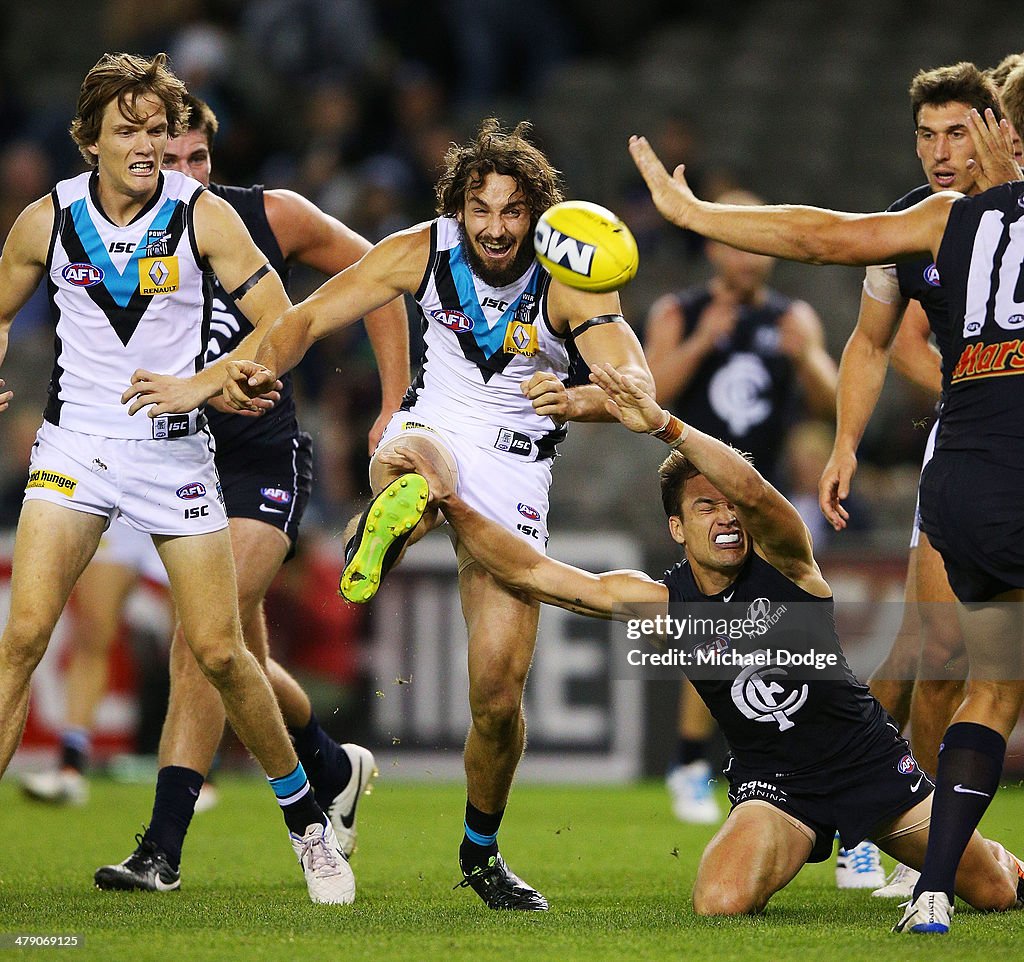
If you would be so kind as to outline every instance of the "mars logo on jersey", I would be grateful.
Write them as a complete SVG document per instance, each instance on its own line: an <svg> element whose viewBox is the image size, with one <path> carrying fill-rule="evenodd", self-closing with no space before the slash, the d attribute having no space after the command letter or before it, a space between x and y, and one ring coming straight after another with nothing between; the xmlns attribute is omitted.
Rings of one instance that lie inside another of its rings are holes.
<svg viewBox="0 0 1024 962"><path fill-rule="evenodd" d="M206 496L206 489L204 484L200 482L191 482L177 489L176 494L180 499L187 500L192 500Z"/></svg>
<svg viewBox="0 0 1024 962"><path fill-rule="evenodd" d="M923 273L923 278L928 285L935 287L941 287L940 276L935 263L930 263L925 269Z"/></svg>
<svg viewBox="0 0 1024 962"><path fill-rule="evenodd" d="M90 264L82 263L73 263L64 267L61 273L65 281L77 287L86 288L94 286L102 282L105 275L102 269Z"/></svg>
<svg viewBox="0 0 1024 962"><path fill-rule="evenodd" d="M262 497L267 500L277 504L286 505L290 503L292 495L289 491L283 489L268 487L260 488Z"/></svg>
<svg viewBox="0 0 1024 962"><path fill-rule="evenodd" d="M540 512L533 507L525 503L521 502L517 504L517 511L526 518L533 521L539 521L541 517Z"/></svg>
<svg viewBox="0 0 1024 962"><path fill-rule="evenodd" d="M147 257L139 259L139 291L141 295L150 296L171 293L178 290L179 282L179 273L178 258L174 255L164 257Z"/></svg>
<svg viewBox="0 0 1024 962"><path fill-rule="evenodd" d="M432 316L445 327L457 334L472 331L474 327L474 323L473 319L458 311L452 310L436 310L432 312Z"/></svg>
<svg viewBox="0 0 1024 962"><path fill-rule="evenodd" d="M951 375L951 382L956 383L967 380L1024 373L1024 341L1014 338L1001 343L993 344L976 343L965 347ZM1017 315L1022 323L1024 316Z"/></svg>
<svg viewBox="0 0 1024 962"><path fill-rule="evenodd" d="M798 690L794 689L787 692L772 676L787 676L786 672L781 668L762 665L751 665L743 670L732 683L731 696L735 705L745 717L757 722L778 724L780 733L796 726L791 718L807 701L809 690L805 683ZM752 654L768 656L768 652L760 651Z"/></svg>
<svg viewBox="0 0 1024 962"><path fill-rule="evenodd" d="M897 768L900 773L904 775L908 775L912 773L916 770L916 764L912 754L905 754L900 760L897 765Z"/></svg>

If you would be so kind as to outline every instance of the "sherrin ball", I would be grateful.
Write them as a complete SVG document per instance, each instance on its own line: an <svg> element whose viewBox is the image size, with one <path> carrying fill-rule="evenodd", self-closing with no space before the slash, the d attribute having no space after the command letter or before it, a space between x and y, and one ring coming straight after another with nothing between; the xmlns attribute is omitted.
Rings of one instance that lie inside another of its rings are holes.
<svg viewBox="0 0 1024 962"><path fill-rule="evenodd" d="M635 239L625 223L611 211L599 205L585 201L573 200L556 204L543 213L534 231L534 246L538 260L554 278L570 287L591 292L606 292L620 289L637 274L639 254Z"/></svg>

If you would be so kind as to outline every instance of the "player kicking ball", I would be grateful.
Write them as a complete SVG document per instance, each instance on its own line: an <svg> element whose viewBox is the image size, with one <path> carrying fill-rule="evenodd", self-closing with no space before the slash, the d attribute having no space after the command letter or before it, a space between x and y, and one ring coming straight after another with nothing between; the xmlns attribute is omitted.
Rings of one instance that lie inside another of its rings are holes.
<svg viewBox="0 0 1024 962"><path fill-rule="evenodd" d="M631 431L652 434L674 449L658 470L670 536L683 548L684 558L657 581L638 571L587 572L544 556L528 542L472 510L416 450L401 446L383 457L393 467L418 473L429 487L429 506L440 508L470 555L504 584L535 599L587 615L623 620L633 615L685 611L684 605L729 603L743 609L767 602L770 612L802 610L814 625L813 647L837 666L828 675L775 667L763 682L742 663L760 654L776 665L795 637L785 614L762 634L718 642L734 649L736 666L716 669L712 678L694 671L692 680L726 736L732 751L725 770L730 784L731 813L703 853L691 900L696 914L729 916L763 911L771 896L788 884L804 864L829 858L836 830L848 849L868 837L891 856L915 868L922 864L928 840L933 786L885 711L850 671L835 633L832 593L813 556L810 535L795 508L736 450L672 417L634 380L606 364L592 369L591 380L606 391L608 410ZM1019 908L1024 898L1024 866L1000 845L973 833L956 876L956 893L979 911ZM947 932L954 907L941 892L909 909L895 931ZM760 681L760 704L743 693Z"/></svg>

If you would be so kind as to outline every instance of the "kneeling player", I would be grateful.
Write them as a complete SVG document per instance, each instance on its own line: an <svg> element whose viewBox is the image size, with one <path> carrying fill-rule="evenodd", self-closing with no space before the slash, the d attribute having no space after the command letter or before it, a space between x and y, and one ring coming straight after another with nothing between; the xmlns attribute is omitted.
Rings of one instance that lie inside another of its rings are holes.
<svg viewBox="0 0 1024 962"><path fill-rule="evenodd" d="M777 653L787 651L794 633L772 617L765 633L730 642L736 665L710 679L694 673L693 682L727 737L732 752L728 772L732 813L704 851L692 897L695 911L706 916L757 912L809 862L829 857L836 829L847 848L869 837L891 856L915 868L922 864L927 843L933 788L884 710L849 670L835 634L832 594L813 557L810 535L794 507L737 451L670 416L634 381L606 365L593 369L592 379L608 392L610 409L631 431L652 433L675 449L659 470L671 538L683 546L685 557L658 582L635 570L592 574L551 559L465 505L419 454L407 447L382 457L397 467L420 472L428 482L432 502L440 507L470 554L502 582L541 601L589 615L621 618L645 605L739 603L743 610L767 602L770 612L802 609L818 627L812 639L815 651L831 655L835 669L827 675L778 667ZM1015 907L1024 895L1024 867L1002 847L975 832L960 863L955 892L978 910L1003 910ZM906 914L897 931L946 932L953 906L940 892ZM776 666L760 687L768 704L759 714L744 696L745 661L766 653Z"/></svg>

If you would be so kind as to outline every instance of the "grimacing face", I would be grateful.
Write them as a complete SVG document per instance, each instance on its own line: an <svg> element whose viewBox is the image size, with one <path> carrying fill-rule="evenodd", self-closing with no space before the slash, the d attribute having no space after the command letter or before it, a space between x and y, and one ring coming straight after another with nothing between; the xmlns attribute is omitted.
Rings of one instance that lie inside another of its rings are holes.
<svg viewBox="0 0 1024 962"><path fill-rule="evenodd" d="M534 253L531 240L532 222L529 208L514 177L489 172L478 187L467 189L462 211L456 215L463 235L463 243L473 272L492 287L500 288L512 283L523 275L533 261Z"/></svg>
<svg viewBox="0 0 1024 962"><path fill-rule="evenodd" d="M680 501L680 515L669 517L669 526L673 539L684 546L691 565L720 573L729 573L740 567L746 559L751 546L749 537L740 525L733 506L718 489L702 475L698 475L685 482Z"/></svg>
<svg viewBox="0 0 1024 962"><path fill-rule="evenodd" d="M976 191L975 176L967 167L967 161L974 158L974 147L968 128L969 105L959 102L952 102L940 105L922 105L918 112L918 120L916 130L916 152L932 191L955 190L966 194Z"/></svg>
<svg viewBox="0 0 1024 962"><path fill-rule="evenodd" d="M134 106L142 120L140 124L122 115L116 98L107 103L103 112L99 136L94 144L88 145L87 149L97 160L101 186L132 198L146 198L155 191L158 183L162 158L168 137L168 124L164 103L151 93L139 96Z"/></svg>

